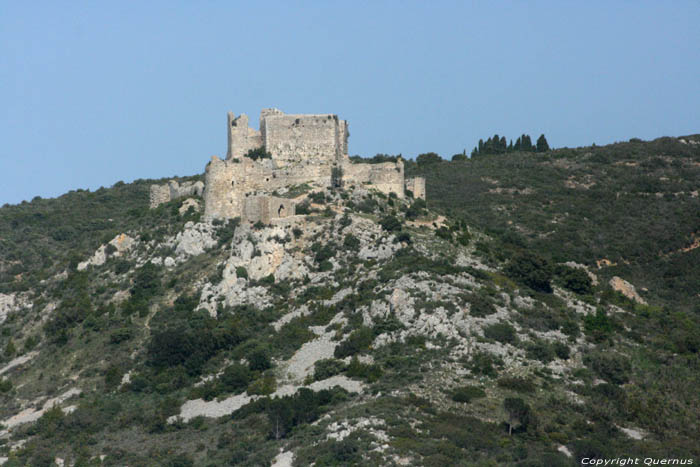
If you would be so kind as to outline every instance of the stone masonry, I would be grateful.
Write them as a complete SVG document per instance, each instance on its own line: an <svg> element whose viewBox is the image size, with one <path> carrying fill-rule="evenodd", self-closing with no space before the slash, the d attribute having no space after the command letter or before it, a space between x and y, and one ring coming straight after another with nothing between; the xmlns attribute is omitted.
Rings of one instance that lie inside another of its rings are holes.
<svg viewBox="0 0 700 467"><path fill-rule="evenodd" d="M425 179L422 177L416 177L414 178L406 179L406 190L413 192L413 197L417 199L421 199L425 200L426 198Z"/></svg>
<svg viewBox="0 0 700 467"><path fill-rule="evenodd" d="M160 185L150 185L150 208L152 209L162 204L178 198L196 195L202 195L204 190L204 183L200 181L194 182L185 182L180 185L176 180L170 180L168 183Z"/></svg>
<svg viewBox="0 0 700 467"><path fill-rule="evenodd" d="M404 198L405 186L403 161L376 164L354 163L348 157L348 140L349 134L347 122L332 114L286 114L277 109L263 109L260 115L260 131L250 128L248 117L244 114L237 117L232 113L228 113L227 123L228 145L226 160L213 156L205 171L205 219L240 217L251 222L261 221L267 223L272 219L294 215L294 206L291 200L275 197L272 193L298 185L306 184L318 188L327 187L333 184L364 186L389 194L394 193L400 198ZM246 156L251 150L263 148L272 157L255 160ZM412 191L421 193L420 186L424 197L424 179L412 179ZM152 188L152 198L166 197L160 188Z"/></svg>

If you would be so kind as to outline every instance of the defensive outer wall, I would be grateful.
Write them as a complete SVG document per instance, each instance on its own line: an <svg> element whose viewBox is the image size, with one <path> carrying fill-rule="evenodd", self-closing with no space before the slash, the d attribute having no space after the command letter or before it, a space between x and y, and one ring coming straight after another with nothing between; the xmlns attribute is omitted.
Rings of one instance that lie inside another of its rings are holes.
<svg viewBox="0 0 700 467"><path fill-rule="evenodd" d="M294 204L292 200L272 196L273 192L299 185L308 184L314 187L327 187L332 185L363 186L403 198L407 188L417 197L425 198L425 183L423 178L404 180L404 161L373 164L351 162L348 156L348 140L349 134L347 122L332 114L286 114L277 109L263 109L260 115L260 130L250 129L248 117L244 114L237 117L229 111L227 121L228 149L225 161L213 155L205 170L204 211L205 220L240 217L244 220L268 222L272 219L295 215ZM164 186L152 185L151 190L151 207L178 196L168 187L168 197ZM271 157L254 159L247 156L251 151L261 149Z"/></svg>

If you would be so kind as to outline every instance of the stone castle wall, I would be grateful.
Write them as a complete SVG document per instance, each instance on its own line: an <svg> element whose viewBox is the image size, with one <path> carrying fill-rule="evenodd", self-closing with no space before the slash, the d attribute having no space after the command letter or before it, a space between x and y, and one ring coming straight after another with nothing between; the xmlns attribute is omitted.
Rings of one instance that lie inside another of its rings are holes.
<svg viewBox="0 0 700 467"><path fill-rule="evenodd" d="M352 163L349 159L345 159L342 166L343 174L342 180L345 186L354 185L360 186L364 185L368 185L384 193L388 194L393 192L400 198L404 198L404 166L403 161L399 159L396 163L389 162L373 164L365 163Z"/></svg>
<svg viewBox="0 0 700 467"><path fill-rule="evenodd" d="M204 190L204 183L200 181L194 182L189 181L181 184L174 180L170 180L167 184L157 185L151 185L150 188L149 202L150 208L154 208L162 204L178 198L196 195L202 195Z"/></svg>
<svg viewBox="0 0 700 467"><path fill-rule="evenodd" d="M227 118L228 150L226 159L239 158L243 157L250 150L259 148L263 146L262 136L260 132L254 129L249 127L249 120L247 115L243 114L237 117L231 112L229 112Z"/></svg>
<svg viewBox="0 0 700 467"><path fill-rule="evenodd" d="M295 215L295 205L293 201L289 199L270 196L253 196L245 198L243 208L242 219L251 223L260 222L268 225L273 219L289 217Z"/></svg>
<svg viewBox="0 0 700 467"><path fill-rule="evenodd" d="M313 115L290 115L274 113L261 117L261 133L264 147L281 166L293 164L302 160L309 164L332 164L339 160L346 152L347 144L345 137L347 130L347 122L339 120L337 116L329 114Z"/></svg>
<svg viewBox="0 0 700 467"><path fill-rule="evenodd" d="M239 217L267 222L271 219L282 217L293 211L290 201L272 197L274 191L306 183L318 187L330 187L334 168L341 168L343 185L367 186L388 194L393 192L400 198L404 197L405 186L403 161L374 164L356 164L351 162L347 154L349 132L347 122L332 114L304 115L293 114L287 115L277 109L262 109L260 117L260 131L249 128L249 121L246 115L236 117L230 112L227 119L228 149L226 161L214 156L205 169L205 219ZM254 160L244 156L249 150L261 147L271 154L271 158Z"/></svg>
<svg viewBox="0 0 700 467"><path fill-rule="evenodd" d="M414 178L406 179L406 189L412 192L414 198L426 200L425 178L421 177L416 177Z"/></svg>

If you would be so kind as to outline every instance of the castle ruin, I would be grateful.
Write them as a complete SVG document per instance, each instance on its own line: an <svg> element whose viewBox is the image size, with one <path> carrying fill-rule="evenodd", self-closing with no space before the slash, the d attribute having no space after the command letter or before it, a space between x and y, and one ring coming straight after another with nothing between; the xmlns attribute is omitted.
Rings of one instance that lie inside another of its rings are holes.
<svg viewBox="0 0 700 467"><path fill-rule="evenodd" d="M238 217L251 222L261 221L267 223L272 219L292 216L296 213L293 200L277 196L277 192L283 192L292 187L307 184L313 188L322 188L332 186L363 186L388 194L393 193L399 198L404 198L406 188L412 191L414 197L425 198L425 183L422 177L405 181L403 160L399 157L396 162L372 163L355 163L348 157L348 123L333 114L286 114L277 109L262 109L260 116L260 130L250 129L248 117L244 114L237 117L229 111L227 121L228 148L225 161L214 155L205 168L204 215L206 219L225 219ZM159 193L155 184L152 188L152 198Z"/></svg>

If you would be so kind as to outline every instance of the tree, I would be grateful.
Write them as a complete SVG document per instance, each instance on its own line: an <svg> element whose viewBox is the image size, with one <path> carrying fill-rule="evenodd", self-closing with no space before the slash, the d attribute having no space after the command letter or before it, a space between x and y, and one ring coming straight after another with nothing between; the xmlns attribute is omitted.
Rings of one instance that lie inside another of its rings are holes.
<svg viewBox="0 0 700 467"><path fill-rule="evenodd" d="M468 158L467 157L465 153L461 153L453 155L451 160L454 162L463 161L467 161Z"/></svg>
<svg viewBox="0 0 700 467"><path fill-rule="evenodd" d="M509 427L509 435L511 435L513 428L521 428L525 431L530 421L530 407L520 398L506 398L504 401L504 408L508 415L507 423Z"/></svg>
<svg viewBox="0 0 700 467"><path fill-rule="evenodd" d="M544 134L540 134L542 135L538 138L536 145L536 148L537 152L546 152L550 150L549 146Z"/></svg>
<svg viewBox="0 0 700 467"><path fill-rule="evenodd" d="M442 158L438 154L433 152L424 153L417 156L416 161L419 165L426 165L439 162L442 162Z"/></svg>
<svg viewBox="0 0 700 467"><path fill-rule="evenodd" d="M506 274L517 281L522 283L537 291L548 293L552 292L550 281L552 278L553 272L549 263L543 258L535 254L527 252L523 252L516 255L505 268Z"/></svg>

